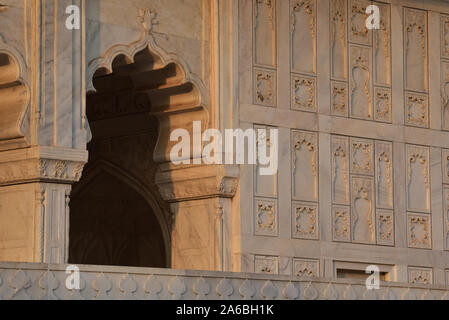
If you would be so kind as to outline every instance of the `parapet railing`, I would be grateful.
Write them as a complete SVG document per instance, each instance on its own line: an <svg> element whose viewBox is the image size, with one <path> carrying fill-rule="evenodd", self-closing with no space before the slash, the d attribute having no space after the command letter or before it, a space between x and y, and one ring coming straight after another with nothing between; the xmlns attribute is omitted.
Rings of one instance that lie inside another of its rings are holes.
<svg viewBox="0 0 449 320"><path fill-rule="evenodd" d="M197 299L230 299L234 300L253 299L283 300L290 299L332 299L367 300L384 299L388 300L397 299L412 300L416 299L449 300L449 287L444 286L381 282L379 290L367 290L364 281L345 279L328 279L318 278L314 279L277 275L204 271L177 270L169 269L78 265L79 273L66 265L23 263L0 263L0 300L43 299L71 299L80 300L135 299L139 300L166 299L190 300ZM76 281L79 274L79 287Z"/></svg>

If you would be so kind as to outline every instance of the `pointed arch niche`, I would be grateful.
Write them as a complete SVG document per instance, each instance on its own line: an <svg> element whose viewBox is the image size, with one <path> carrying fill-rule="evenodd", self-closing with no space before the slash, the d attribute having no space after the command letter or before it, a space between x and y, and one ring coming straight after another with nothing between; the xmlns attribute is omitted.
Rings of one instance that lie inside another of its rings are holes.
<svg viewBox="0 0 449 320"><path fill-rule="evenodd" d="M157 47L151 32L154 15L150 10L142 10L139 18L142 28L142 34L139 40L128 45L117 45L107 50L104 56L96 58L88 64L86 109L81 118L90 129L91 139L88 144L89 160L85 167L80 181L73 186L70 203L70 231L69 262L75 263L157 267L170 267L172 221L169 206L162 198L155 182L155 176L159 164L168 162L171 147L175 142L170 142L169 136L172 130L179 128L191 130L193 120L202 121L203 129L208 126L208 111L205 91L200 80L190 73L182 59Z"/></svg>

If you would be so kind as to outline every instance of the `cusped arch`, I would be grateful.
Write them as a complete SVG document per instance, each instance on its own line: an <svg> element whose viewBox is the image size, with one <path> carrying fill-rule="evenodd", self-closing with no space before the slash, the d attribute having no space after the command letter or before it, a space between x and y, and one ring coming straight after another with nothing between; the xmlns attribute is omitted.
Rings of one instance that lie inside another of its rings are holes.
<svg viewBox="0 0 449 320"><path fill-rule="evenodd" d="M3 44L0 44L0 101L2 101L0 108L0 151L4 150L20 148L28 145L29 137L29 112L28 110L30 98L30 92L29 87L25 78L26 72L25 63L19 53Z"/></svg>
<svg viewBox="0 0 449 320"><path fill-rule="evenodd" d="M170 133L177 128L181 128L192 131L192 121L201 121L203 130L209 126L209 100L207 91L201 79L193 73L183 59L176 54L167 52L157 45L152 34L152 26L154 15L149 9L141 11L139 18L142 30L141 38L127 45L119 44L108 49L103 56L94 59L88 63L86 94L95 94L99 92L97 87L102 86L95 83L95 79L110 80L125 75L129 77L133 86L132 90L136 95L132 98L142 104L147 105L149 113L157 118L159 123L159 133L153 157L156 162L170 162L170 151L175 142L170 141Z"/></svg>

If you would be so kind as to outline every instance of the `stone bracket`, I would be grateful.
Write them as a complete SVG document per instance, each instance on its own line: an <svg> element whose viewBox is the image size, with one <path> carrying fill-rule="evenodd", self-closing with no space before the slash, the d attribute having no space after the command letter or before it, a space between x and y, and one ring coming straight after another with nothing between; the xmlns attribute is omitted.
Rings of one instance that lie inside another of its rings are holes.
<svg viewBox="0 0 449 320"><path fill-rule="evenodd" d="M177 202L189 200L195 200L219 197L226 198L230 198L234 197L238 186L239 178L239 167L235 165L176 165L169 163L160 164L160 169L156 175L156 183L163 199L169 202Z"/></svg>
<svg viewBox="0 0 449 320"><path fill-rule="evenodd" d="M38 182L51 182L69 184L79 181L84 165L87 163L88 155L87 151L61 148L43 147L31 147L33 148L22 149L2 152L2 157L0 160L0 186L23 183Z"/></svg>

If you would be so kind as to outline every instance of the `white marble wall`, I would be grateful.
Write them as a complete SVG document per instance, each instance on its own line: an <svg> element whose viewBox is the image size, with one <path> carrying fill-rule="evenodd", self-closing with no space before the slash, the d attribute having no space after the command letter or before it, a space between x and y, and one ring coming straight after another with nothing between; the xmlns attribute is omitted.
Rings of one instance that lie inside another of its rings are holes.
<svg viewBox="0 0 449 320"><path fill-rule="evenodd" d="M247 0L240 3L241 39L253 40L240 48L240 118L242 127L267 126L279 128L279 171L274 184L265 177L261 179L248 168L242 168L240 199L253 198L253 203L241 202L243 270L267 273L334 277L341 261L349 264L354 272L371 263L388 269L390 280L444 284L449 258L447 184L449 136L446 123L448 67L449 4L442 1L418 4L414 1L312 0L305 1ZM379 5L381 13L381 30L366 30L365 25L365 7L371 4ZM260 229L260 217L270 228ZM269 194L261 196L260 190L269 190ZM252 13L252 24L246 17Z"/></svg>

